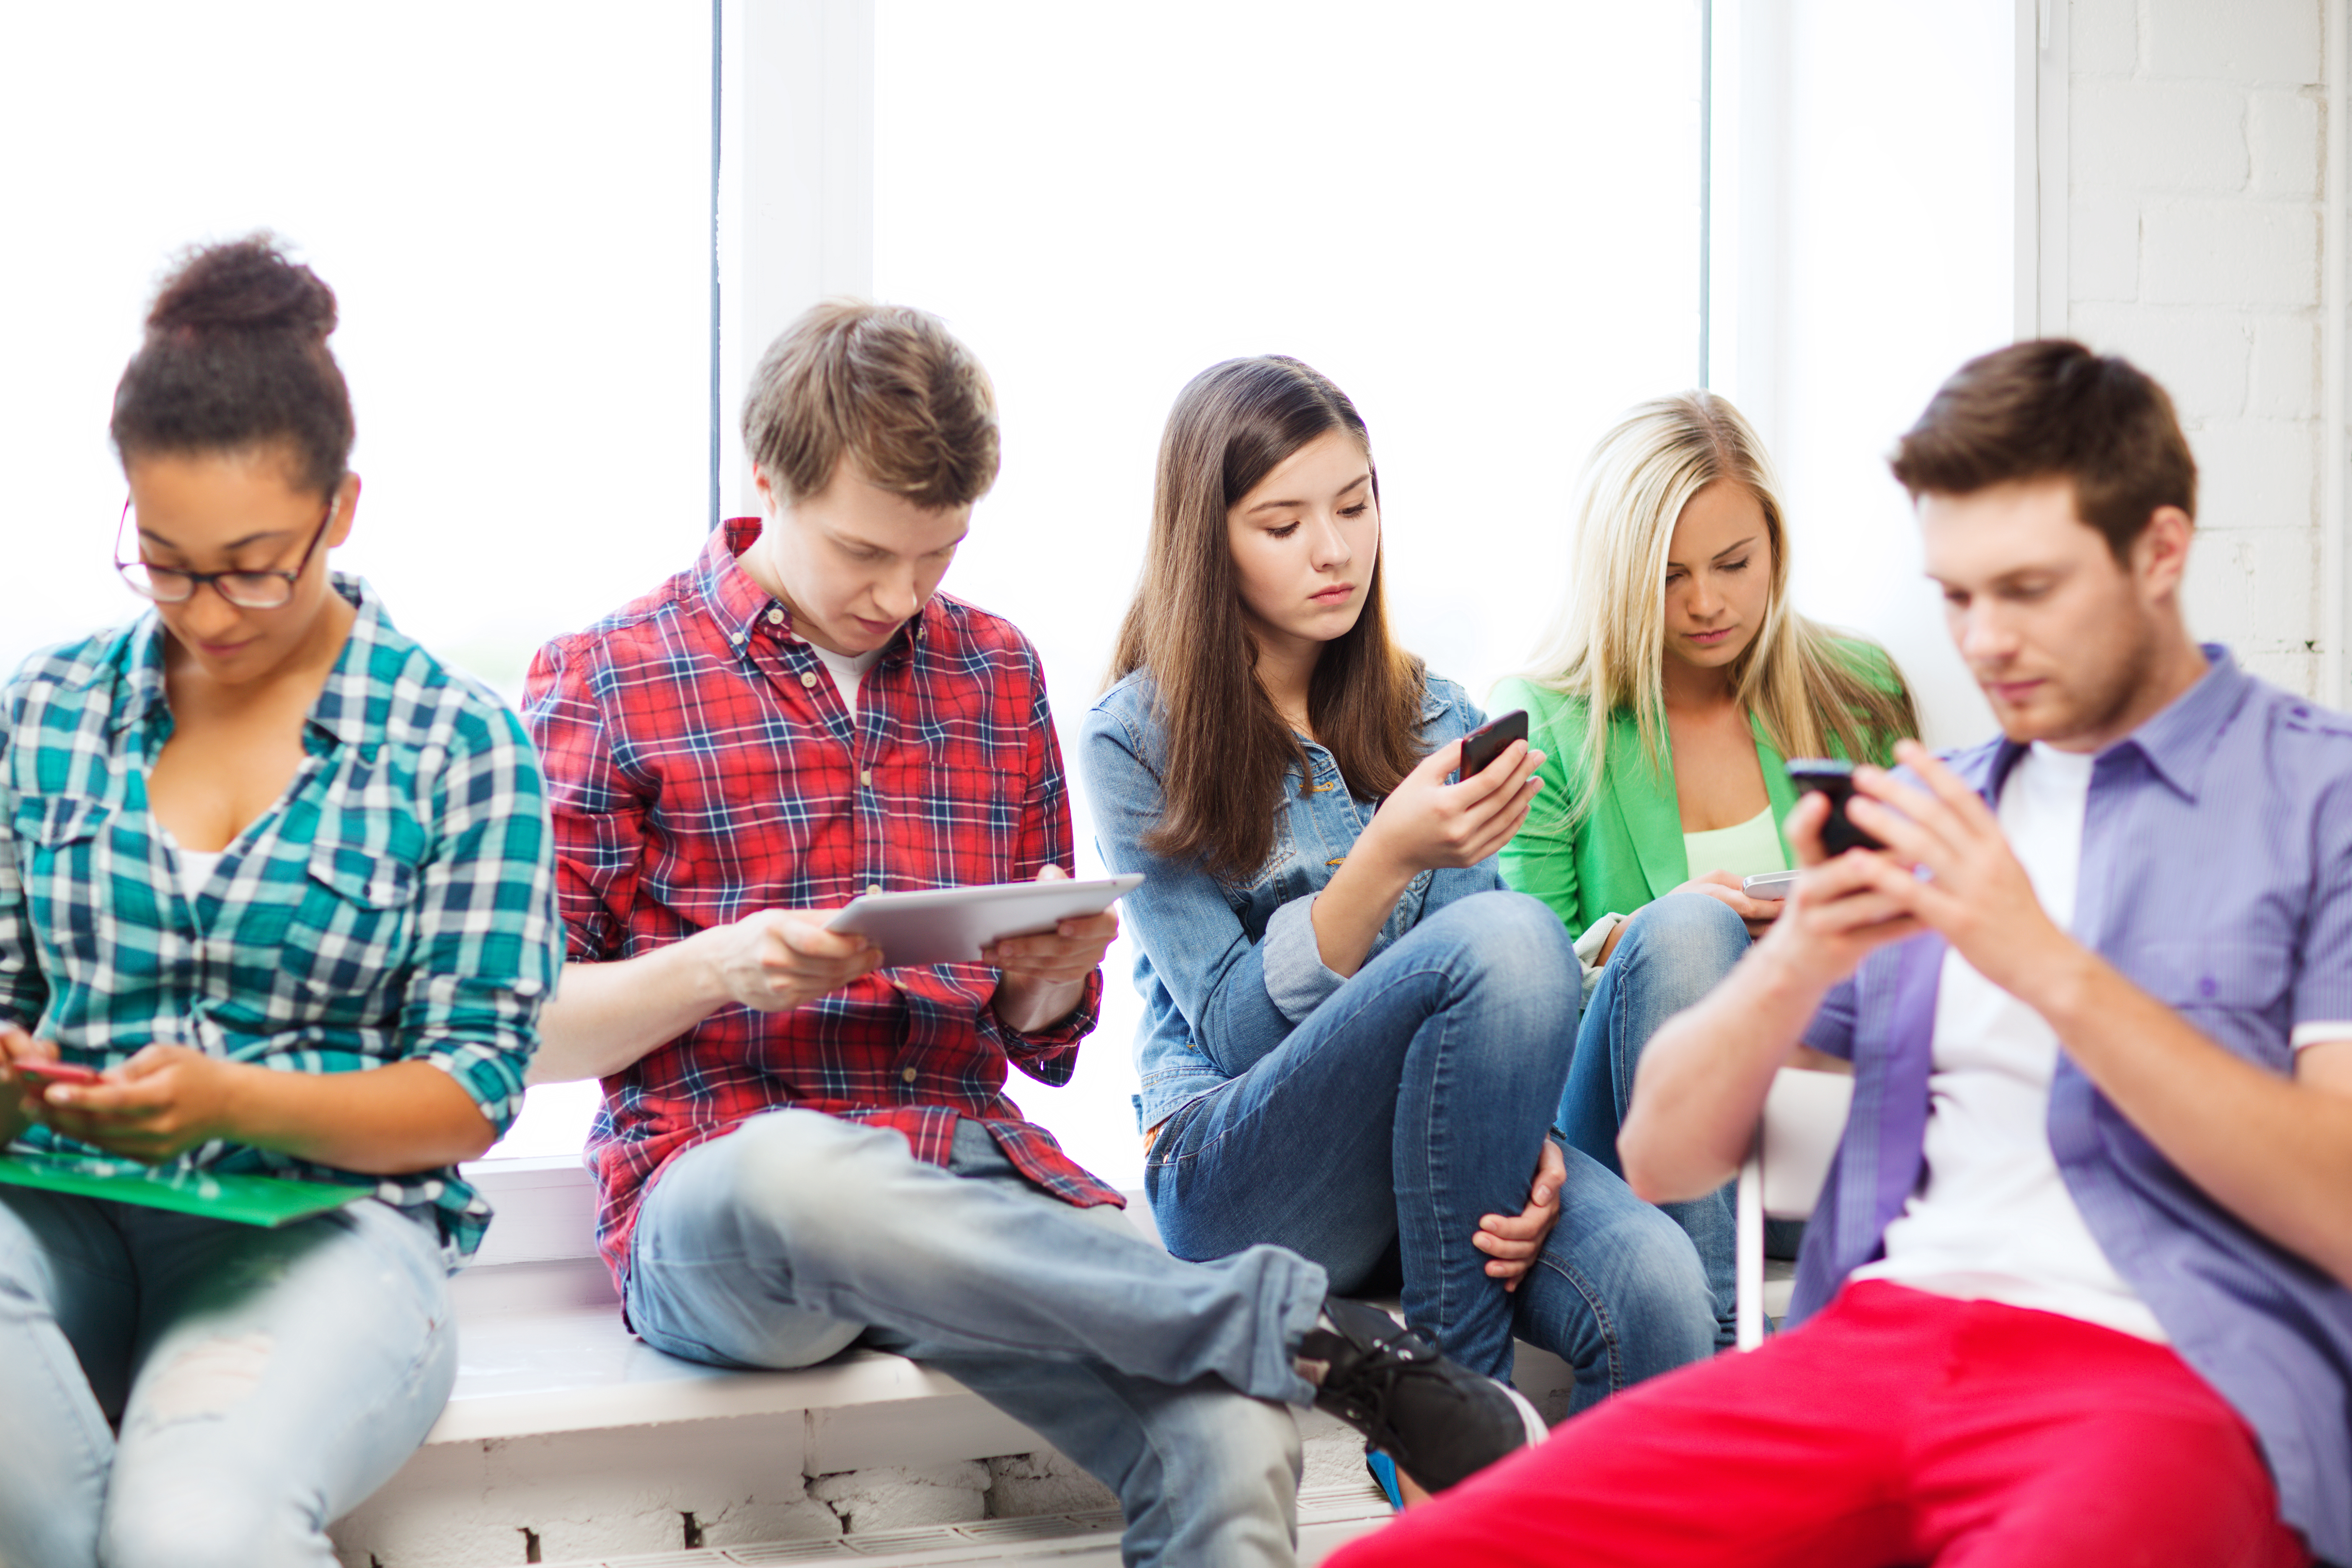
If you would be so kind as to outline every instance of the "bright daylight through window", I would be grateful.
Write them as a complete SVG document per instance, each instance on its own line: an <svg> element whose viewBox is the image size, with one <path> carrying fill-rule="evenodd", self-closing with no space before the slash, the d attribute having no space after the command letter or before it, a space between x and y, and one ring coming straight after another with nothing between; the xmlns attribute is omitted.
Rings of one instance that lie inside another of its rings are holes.
<svg viewBox="0 0 2352 1568"><path fill-rule="evenodd" d="M876 17L874 293L940 312L990 367L1003 403L1005 467L947 588L1015 621L1044 650L1066 742L1095 694L1141 551L1160 421L1183 382L1220 358L1277 351L1331 374L1369 419L1384 500L1391 607L1403 642L1477 695L1521 658L1559 583L1574 469L1589 439L1629 403L1693 383L1698 353L1698 7L1506 5L1435 14L1424 5L1196 5L1182 12L1061 2L1001 5L880 0ZM0 261L12 297L41 302L12 323L0 418L11 481L11 569L0 582L0 661L135 613L106 556L123 488L105 436L108 403L154 279L179 247L269 227L339 289L344 324L332 341L354 391L364 499L341 564L373 580L401 626L513 699L535 646L622 603L688 562L707 521L711 80L708 11L608 5L363 10L253 4L232 35L187 8L154 7L135 58L106 47L107 15L61 6L15 20L0 71L0 137L32 147L9 201L22 237ZM1137 1012L1125 943L1110 955L1103 1022L1068 1089L1010 1086L1079 1160L1123 1186L1140 1182L1129 1048ZM500 1153L576 1150L594 1087L543 1088ZM295 52L370 63L307 87ZM1076 801L1082 873L1094 868L1084 800Z"/></svg>
<svg viewBox="0 0 2352 1568"><path fill-rule="evenodd" d="M1401 640L1477 697L1523 658L1562 581L1571 487L1585 447L1627 405L1694 384L1698 358L1699 40L1696 5L1201 5L1171 11L1078 3L1023 5L1015 29L998 7L933 0L881 0L876 49L876 293L940 312L992 373L1003 407L1003 468L946 584L949 591L1012 618L1042 649L1066 749L1097 690L1142 551L1160 430L1174 395L1193 374L1233 355L1287 353L1333 377L1366 416L1381 479L1390 600ZM1053 1091L1016 1077L1010 1090L1083 1163L1124 1187L1141 1184L1129 1047L1139 1010L1125 938L1107 960L1104 1016L1069 1088ZM1097 872L1081 799L1076 801L1081 875Z"/></svg>
<svg viewBox="0 0 2352 1568"><path fill-rule="evenodd" d="M108 561L125 488L106 436L110 401L156 279L181 247L270 228L338 290L342 325L331 341L353 392L363 498L339 566L370 578L399 626L515 700L536 646L617 605L692 559L708 521L710 39L707 9L621 5L329 7L247 0L229 26L207 6L33 7L11 15L0 55L0 144L39 153L13 159L0 285L14 300L0 394L0 468L9 475L6 573L0 574L0 664L138 612ZM596 1090L587 1084L541 1090L500 1152L577 1149ZM126 25L142 34L136 51L114 47Z"/></svg>

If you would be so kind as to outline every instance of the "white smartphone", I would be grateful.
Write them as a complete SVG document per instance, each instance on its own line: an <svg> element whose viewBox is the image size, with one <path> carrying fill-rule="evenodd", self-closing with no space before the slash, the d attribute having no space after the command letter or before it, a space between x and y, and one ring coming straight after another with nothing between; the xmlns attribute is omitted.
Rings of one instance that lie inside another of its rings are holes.
<svg viewBox="0 0 2352 1568"><path fill-rule="evenodd" d="M1760 900L1784 900L1801 872L1795 870L1782 870L1743 878L1742 889L1748 897Z"/></svg>
<svg viewBox="0 0 2352 1568"><path fill-rule="evenodd" d="M1051 931L1061 920L1098 914L1145 879L1139 873L1096 879L1035 881L861 895L825 922L828 930L865 935L882 948L887 967L980 962L980 948L1004 938Z"/></svg>

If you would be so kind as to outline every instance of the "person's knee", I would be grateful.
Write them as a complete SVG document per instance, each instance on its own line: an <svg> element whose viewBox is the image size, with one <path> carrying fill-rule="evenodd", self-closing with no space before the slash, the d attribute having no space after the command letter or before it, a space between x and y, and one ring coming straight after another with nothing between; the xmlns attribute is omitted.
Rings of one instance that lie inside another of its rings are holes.
<svg viewBox="0 0 2352 1568"><path fill-rule="evenodd" d="M709 1150L721 1160L712 1185L747 1225L775 1233L796 1247L821 1247L831 1242L870 1237L883 1219L885 1184L909 1158L906 1141L895 1131L861 1125L815 1112L780 1111L751 1118Z"/></svg>
<svg viewBox="0 0 2352 1568"><path fill-rule="evenodd" d="M1475 894L1449 907L1444 912L1464 926L1463 952L1475 975L1507 981L1514 994L1557 1002L1564 998L1573 1004L1580 993L1580 969L1571 942L1559 916L1542 901L1521 893L1501 889Z"/></svg>
<svg viewBox="0 0 2352 1568"><path fill-rule="evenodd" d="M1752 944L1744 921L1725 903L1704 893L1675 893L1657 899L1633 916L1611 962L1643 970L1651 984L1675 985L1695 1002L1723 977Z"/></svg>

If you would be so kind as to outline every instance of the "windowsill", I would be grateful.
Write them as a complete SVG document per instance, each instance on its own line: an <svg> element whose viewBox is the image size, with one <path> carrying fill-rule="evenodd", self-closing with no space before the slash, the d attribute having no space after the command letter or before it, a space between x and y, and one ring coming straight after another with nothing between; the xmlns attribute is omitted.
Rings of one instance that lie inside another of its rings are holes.
<svg viewBox="0 0 2352 1568"><path fill-rule="evenodd" d="M598 1197L594 1182L577 1154L521 1156L486 1159L463 1164L460 1173L488 1199L495 1211L491 1225L470 1268L592 1258L596 1256L594 1231Z"/></svg>

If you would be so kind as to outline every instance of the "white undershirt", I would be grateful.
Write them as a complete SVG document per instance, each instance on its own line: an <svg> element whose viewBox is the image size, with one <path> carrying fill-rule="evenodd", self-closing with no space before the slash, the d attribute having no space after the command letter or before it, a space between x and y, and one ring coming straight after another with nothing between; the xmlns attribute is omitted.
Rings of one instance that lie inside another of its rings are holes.
<svg viewBox="0 0 2352 1568"><path fill-rule="evenodd" d="M2168 1338L2154 1314L2116 1271L2085 1223L2058 1169L2047 1135L2050 1088L2059 1048L2054 1032L2036 1011L1988 982L1954 949L1944 959L1936 1009L1929 1113L1925 1133L1927 1184L1885 1231L1885 1258L1854 1272L1949 1297L1987 1300L2066 1315L2161 1343ZM2047 914L2062 930L2071 928L2076 900L2085 807L2095 758L2036 745L2011 769L1999 803L1999 821Z"/></svg>
<svg viewBox="0 0 2352 1568"><path fill-rule="evenodd" d="M187 900L194 904L202 889L210 879L226 851L203 852L189 850L181 845L168 828L163 828L163 833L177 861L179 884Z"/></svg>
<svg viewBox="0 0 2352 1568"><path fill-rule="evenodd" d="M879 648L854 657L838 654L812 643L810 647L829 671L846 709L854 717L857 709L857 694L864 677L879 660L885 649Z"/></svg>

